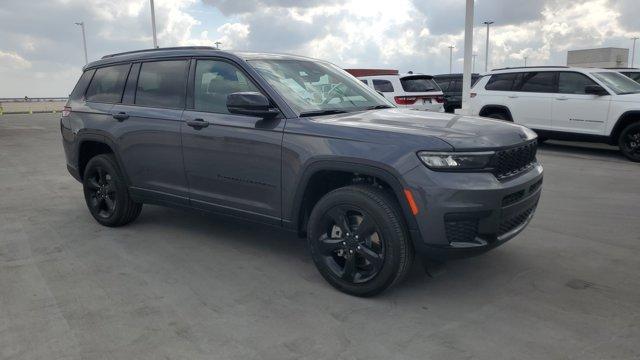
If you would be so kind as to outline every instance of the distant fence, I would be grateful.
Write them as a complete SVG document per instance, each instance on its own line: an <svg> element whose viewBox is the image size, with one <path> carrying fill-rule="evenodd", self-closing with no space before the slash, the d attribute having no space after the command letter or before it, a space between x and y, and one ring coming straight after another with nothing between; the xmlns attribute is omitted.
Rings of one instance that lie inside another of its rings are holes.
<svg viewBox="0 0 640 360"><path fill-rule="evenodd" d="M61 112L68 98L60 97L53 97L51 98L0 98L0 115L7 114L22 114L45 113L52 113Z"/></svg>

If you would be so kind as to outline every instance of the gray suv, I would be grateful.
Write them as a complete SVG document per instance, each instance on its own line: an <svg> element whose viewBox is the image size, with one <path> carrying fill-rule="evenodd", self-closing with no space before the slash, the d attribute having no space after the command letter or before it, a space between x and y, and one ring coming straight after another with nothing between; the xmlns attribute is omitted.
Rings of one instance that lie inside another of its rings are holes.
<svg viewBox="0 0 640 360"><path fill-rule="evenodd" d="M543 170L536 160L536 134L524 127L500 121L438 113L400 109L344 71L327 62L290 55L224 52L204 46L146 50L110 55L87 65L68 101L60 121L68 171L82 184L87 205L93 217L104 226L120 226L132 222L140 213L144 203L189 208L238 217L289 229L307 238L312 257L321 275L333 286L354 296L372 296L400 281L406 275L416 254L430 264L481 253L506 242L523 230L532 217L540 196Z"/></svg>

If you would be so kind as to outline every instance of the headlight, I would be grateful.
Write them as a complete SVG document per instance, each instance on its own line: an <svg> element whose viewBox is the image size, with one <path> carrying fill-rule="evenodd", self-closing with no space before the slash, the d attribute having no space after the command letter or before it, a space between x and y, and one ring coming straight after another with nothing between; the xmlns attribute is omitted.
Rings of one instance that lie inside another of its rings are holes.
<svg viewBox="0 0 640 360"><path fill-rule="evenodd" d="M493 151L487 152L435 152L422 151L417 154L418 156L427 167L437 170L464 170L483 169L487 168L494 153Z"/></svg>

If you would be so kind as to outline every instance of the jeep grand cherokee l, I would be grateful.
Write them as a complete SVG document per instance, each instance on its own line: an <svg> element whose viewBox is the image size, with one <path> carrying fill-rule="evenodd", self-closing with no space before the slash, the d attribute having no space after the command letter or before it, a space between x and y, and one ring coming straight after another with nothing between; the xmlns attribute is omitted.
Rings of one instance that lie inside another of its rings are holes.
<svg viewBox="0 0 640 360"><path fill-rule="evenodd" d="M541 192L542 168L536 161L536 134L524 127L495 120L400 109L352 76L330 63L292 55L223 52L212 48L190 47L149 50L109 55L86 66L62 114L61 129L68 170L82 184L89 213L103 226L122 226L137 218L144 203L196 209L244 218L289 229L307 237L311 255L321 275L333 286L352 295L371 296L399 282L406 274L416 254L432 261L475 255L502 244L523 230L533 216Z"/></svg>
<svg viewBox="0 0 640 360"><path fill-rule="evenodd" d="M601 142L619 146L621 153L632 161L640 162L640 84L615 71L595 68L574 68L557 66L551 67L507 68L495 70L483 76L472 89L471 110L473 114L511 121L534 129L543 140L548 138L555 139Z"/></svg>

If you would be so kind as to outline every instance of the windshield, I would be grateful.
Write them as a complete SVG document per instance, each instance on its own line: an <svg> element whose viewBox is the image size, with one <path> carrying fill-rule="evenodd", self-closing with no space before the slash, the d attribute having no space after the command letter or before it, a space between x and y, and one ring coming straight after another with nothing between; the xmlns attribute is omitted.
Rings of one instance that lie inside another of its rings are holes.
<svg viewBox="0 0 640 360"><path fill-rule="evenodd" d="M435 81L431 77L423 76L425 77L414 76L412 77L405 77L400 79L402 87L405 92L420 92L441 91Z"/></svg>
<svg viewBox="0 0 640 360"><path fill-rule="evenodd" d="M600 72L596 73L592 73L593 76L602 82L610 89L614 92L619 95L638 93L640 93L640 84L621 74L616 72Z"/></svg>
<svg viewBox="0 0 640 360"><path fill-rule="evenodd" d="M303 60L279 60L262 59L258 60L250 60L249 64L257 70L285 99L290 106L301 115L317 113L346 112L385 107L394 107L386 99L344 71L328 63Z"/></svg>

